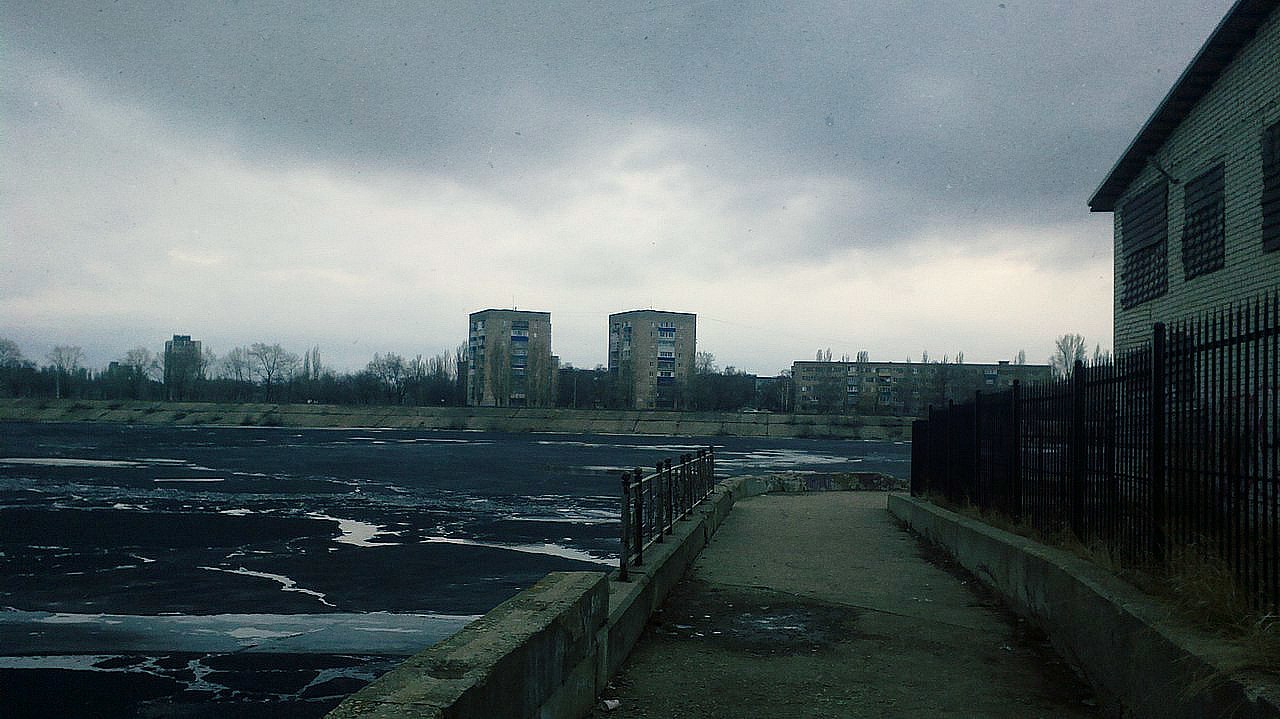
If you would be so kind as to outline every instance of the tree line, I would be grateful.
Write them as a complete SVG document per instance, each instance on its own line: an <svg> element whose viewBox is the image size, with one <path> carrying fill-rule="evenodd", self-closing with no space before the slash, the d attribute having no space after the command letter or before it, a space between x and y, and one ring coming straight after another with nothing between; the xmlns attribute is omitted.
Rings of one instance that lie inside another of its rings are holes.
<svg viewBox="0 0 1280 719"><path fill-rule="evenodd" d="M45 356L43 365L25 356L14 341L0 337L0 396L100 399L171 400L231 402L312 402L332 404L374 404L459 405L465 402L465 346L430 356L406 357L392 352L376 354L362 370L343 373L323 364L318 346L298 355L276 343L259 342L233 348L220 357L203 346L198 357L170 356L142 347L133 348L101 370L87 367L81 346L57 345Z"/></svg>
<svg viewBox="0 0 1280 719"><path fill-rule="evenodd" d="M318 346L297 354L276 343L257 342L236 347L219 356L202 344L198 357L167 357L142 346L130 350L101 370L86 367L82 347L58 344L39 363L24 356L16 342L0 337L0 396L16 397L304 403L373 405L460 406L466 404L467 345L433 355L408 357L393 352L376 353L361 371L341 372L323 364ZM711 352L698 352L691 373L671 388L673 409L698 411L736 411L748 409L777 412L795 412L795 384L788 372L764 379L729 366L719 369ZM895 378L891 403L870 392L862 395L855 406L849 405L844 381L833 378L816 386L817 405L799 409L824 413L917 414L931 403L942 403L971 388L962 372L964 353L932 361L926 352L919 361L929 371ZM634 407L633 384L626 373L599 366L589 370L569 366L558 369L550 396L555 407L625 409ZM1076 360L1108 361L1110 354L1096 346L1090 359L1082 335L1060 335L1048 363L1056 376L1065 377ZM817 361L832 362L830 349L818 352ZM1025 352L1019 352L1011 364L1026 364ZM867 352L859 352L856 362L869 362ZM551 373L538 366L538 376Z"/></svg>

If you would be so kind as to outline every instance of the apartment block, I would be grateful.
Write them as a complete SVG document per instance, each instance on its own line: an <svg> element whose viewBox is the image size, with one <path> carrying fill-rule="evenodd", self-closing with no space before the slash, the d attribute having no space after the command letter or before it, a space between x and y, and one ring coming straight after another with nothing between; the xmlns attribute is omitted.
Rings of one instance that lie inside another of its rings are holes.
<svg viewBox="0 0 1280 719"><path fill-rule="evenodd" d="M488 309L469 314L467 382L467 404L471 406L519 406L550 407L554 397L555 362L551 352L551 314L544 312L498 309Z"/></svg>
<svg viewBox="0 0 1280 719"><path fill-rule="evenodd" d="M1273 0L1239 0L1226 15L1088 202L1092 211L1114 213L1114 311L1115 348L1118 354L1138 347L1150 339L1152 324L1194 318L1199 312L1248 299L1280 286L1280 101L1280 6Z"/></svg>
<svg viewBox="0 0 1280 719"><path fill-rule="evenodd" d="M679 408L683 406L682 393L692 373L696 352L696 314L646 309L618 313L609 315L608 352L608 369L626 391L624 399L628 406L639 409L656 408Z"/></svg>
<svg viewBox="0 0 1280 719"><path fill-rule="evenodd" d="M792 364L792 376L795 395L795 411L815 413L869 413L885 412L917 414L931 404L939 406L951 401L971 399L975 391L995 391L1010 388L1016 380L1024 384L1049 380L1053 373L1048 365L1015 364L1005 361L993 364L973 364L849 361L799 361Z"/></svg>
<svg viewBox="0 0 1280 719"><path fill-rule="evenodd" d="M171 401L188 399L191 395L195 382L201 373L202 351L202 342L192 340L191 335L173 335L171 340L165 342L164 355L164 382L166 398Z"/></svg>

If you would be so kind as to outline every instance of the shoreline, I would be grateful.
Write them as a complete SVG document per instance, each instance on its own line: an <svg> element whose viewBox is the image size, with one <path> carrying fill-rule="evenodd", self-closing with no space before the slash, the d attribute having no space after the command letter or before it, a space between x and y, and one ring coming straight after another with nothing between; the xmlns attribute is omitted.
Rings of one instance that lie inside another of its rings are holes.
<svg viewBox="0 0 1280 719"><path fill-rule="evenodd" d="M535 408L363 406L304 404L177 402L123 400L45 399L0 399L0 422L89 422L182 426L240 426L308 428L372 428L470 430L520 433L537 431L573 434L609 434L677 436L721 436L909 440L912 418L883 416L832 416L799 414L690 412L674 411Z"/></svg>

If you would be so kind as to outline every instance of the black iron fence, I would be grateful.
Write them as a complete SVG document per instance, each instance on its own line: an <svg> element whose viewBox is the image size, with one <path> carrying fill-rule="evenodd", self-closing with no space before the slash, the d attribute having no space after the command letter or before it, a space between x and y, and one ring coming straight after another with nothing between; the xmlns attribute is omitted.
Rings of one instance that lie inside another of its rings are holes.
<svg viewBox="0 0 1280 719"><path fill-rule="evenodd" d="M676 522L688 516L695 506L711 494L715 481L713 448L697 449L696 454L682 454L676 464L669 459L659 462L654 473L646 475L642 467L622 475L621 549L618 580L628 581L628 566L643 566L645 550L655 543L662 543L665 536L671 535Z"/></svg>
<svg viewBox="0 0 1280 719"><path fill-rule="evenodd" d="M952 502L995 510L1048 536L1069 532L1086 545L1102 544L1121 565L1160 570L1172 560L1207 561L1228 567L1256 610L1280 613L1280 294L1272 293L1252 301L1168 326L1155 324L1150 344L1108 363L1076 366L1068 379L989 394L977 393L972 401L931 410L928 418L913 424L912 494L940 494Z"/></svg>

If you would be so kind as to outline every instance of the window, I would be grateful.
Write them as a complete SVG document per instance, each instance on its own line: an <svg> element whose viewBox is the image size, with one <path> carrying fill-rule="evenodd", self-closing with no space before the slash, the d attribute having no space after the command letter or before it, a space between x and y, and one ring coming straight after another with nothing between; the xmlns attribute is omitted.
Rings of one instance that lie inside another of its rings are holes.
<svg viewBox="0 0 1280 719"><path fill-rule="evenodd" d="M1122 283L1121 305L1125 309L1129 309L1162 295L1167 291L1167 185L1163 182L1135 195L1124 203L1121 214Z"/></svg>
<svg viewBox="0 0 1280 719"><path fill-rule="evenodd" d="M1262 149L1263 190L1261 202L1263 251L1280 250L1280 121L1266 128L1263 135Z"/></svg>
<svg viewBox="0 0 1280 719"><path fill-rule="evenodd" d="M1223 165L1219 164L1187 183L1184 195L1184 223L1182 239L1182 261L1186 280L1210 273L1223 267L1224 261L1224 180Z"/></svg>

